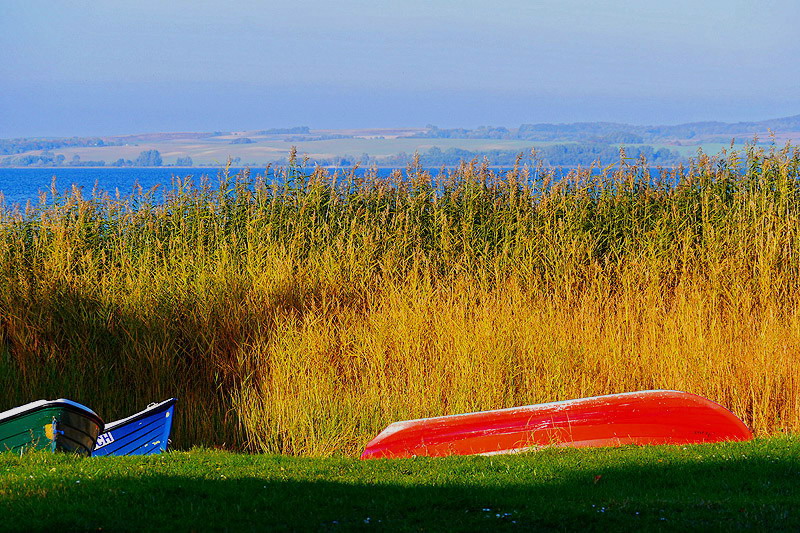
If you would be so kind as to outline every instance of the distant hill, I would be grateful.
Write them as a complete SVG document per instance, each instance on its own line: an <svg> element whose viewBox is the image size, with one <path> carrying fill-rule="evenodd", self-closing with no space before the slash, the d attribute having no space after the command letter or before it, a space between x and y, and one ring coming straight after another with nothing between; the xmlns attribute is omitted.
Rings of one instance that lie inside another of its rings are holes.
<svg viewBox="0 0 800 533"><path fill-rule="evenodd" d="M427 127L426 131L415 134L416 138L514 139L519 140L570 142L591 142L617 144L639 144L659 141L684 140L719 137L722 142L729 141L732 136L752 136L756 134L765 134L770 131L778 133L800 132L800 115L754 122L744 122L730 123L710 121L689 123L674 125L651 125L647 126L608 122L585 122L556 124L548 123L522 124L519 128L511 129L500 127L482 127L470 130L462 128L442 129L431 125Z"/></svg>
<svg viewBox="0 0 800 533"><path fill-rule="evenodd" d="M587 165L598 161L604 164L618 160L620 146L625 145L628 157L644 157L653 165L674 165L686 161L700 150L714 155L734 140L739 148L757 136L760 142L781 144L788 142L800 145L800 115L760 121L731 123L711 121L671 125L636 125L612 122L528 123L515 128L484 126L477 128L439 128L433 125L417 128L315 130L307 126L235 131L146 133L104 137L41 138L0 139L0 167L171 166L221 166L228 161L237 166L259 166L287 163L296 147L296 153L313 164L340 166L355 164L385 166L406 166L418 153L426 166L457 165L460 161L486 157L495 165L512 165L519 154L530 154L534 148L538 159L554 166Z"/></svg>

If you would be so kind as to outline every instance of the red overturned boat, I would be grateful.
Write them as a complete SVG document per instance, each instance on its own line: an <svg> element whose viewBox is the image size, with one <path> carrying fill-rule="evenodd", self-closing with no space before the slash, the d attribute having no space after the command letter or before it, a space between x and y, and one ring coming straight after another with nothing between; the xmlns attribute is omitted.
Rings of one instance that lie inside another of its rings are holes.
<svg viewBox="0 0 800 533"><path fill-rule="evenodd" d="M367 445L360 459L483 454L487 455L515 453L538 449L545 446L566 447L594 447L632 445L688 444L750 440L754 436L741 420L724 407L703 397L685 392L666 390L651 390L586 398L497 410L396 422L386 428Z"/></svg>

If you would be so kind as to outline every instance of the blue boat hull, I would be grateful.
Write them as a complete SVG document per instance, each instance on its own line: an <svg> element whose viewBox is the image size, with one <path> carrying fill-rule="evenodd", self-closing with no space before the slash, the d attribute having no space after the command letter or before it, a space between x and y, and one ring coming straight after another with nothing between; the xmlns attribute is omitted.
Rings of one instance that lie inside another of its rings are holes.
<svg viewBox="0 0 800 533"><path fill-rule="evenodd" d="M156 405L152 405L143 411L124 419L106 424L104 433L98 436L92 456L148 455L161 453L167 450L176 398L172 398Z"/></svg>

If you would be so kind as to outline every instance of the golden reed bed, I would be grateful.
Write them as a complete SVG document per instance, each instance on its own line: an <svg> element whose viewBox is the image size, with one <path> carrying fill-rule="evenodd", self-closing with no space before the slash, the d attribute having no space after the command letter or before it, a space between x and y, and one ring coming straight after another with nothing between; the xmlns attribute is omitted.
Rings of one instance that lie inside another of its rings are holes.
<svg viewBox="0 0 800 533"><path fill-rule="evenodd" d="M169 191L145 191L123 198L69 191L18 211L7 207L0 216L0 374L10 386L0 387L0 406L12 406L41 397L68 397L92 406L111 419L158 399L180 396L175 432L179 445L208 444L294 454L355 453L386 424L395 420L496 408L643 389L668 388L696 393L728 406L759 435L800 430L800 189L798 182L800 152L794 148L764 150L751 145L745 152L698 157L689 167L654 173L643 161L575 172L564 178L538 164L498 172L476 162L438 174L413 166L388 178L305 168L299 164L257 175L220 176L221 183L177 179Z"/></svg>

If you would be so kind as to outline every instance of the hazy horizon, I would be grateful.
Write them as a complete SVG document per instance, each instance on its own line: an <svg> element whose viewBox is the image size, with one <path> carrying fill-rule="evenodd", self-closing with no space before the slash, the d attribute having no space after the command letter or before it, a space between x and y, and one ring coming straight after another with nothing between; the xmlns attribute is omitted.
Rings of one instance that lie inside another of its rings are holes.
<svg viewBox="0 0 800 533"><path fill-rule="evenodd" d="M150 0L122 6L93 2L70 3L39 1L5 5L0 23L0 45L6 53L0 68L0 137L108 135L161 131L224 131L305 125L317 129L439 126L443 127L516 126L523 123L608 121L636 124L673 124L708 120L735 122L774 118L800 114L800 72L795 61L800 49L793 26L800 13L800 3L778 0L753 3L742 1L673 2L612 0L601 5L585 5L577 0L536 2L506 0L490 6L478 1L381 3L352 0L332 4L316 1L274 6L251 0L222 8L213 2L176 1L166 5Z"/></svg>

